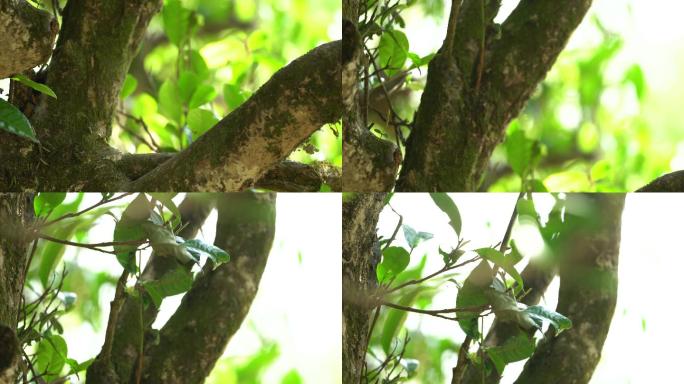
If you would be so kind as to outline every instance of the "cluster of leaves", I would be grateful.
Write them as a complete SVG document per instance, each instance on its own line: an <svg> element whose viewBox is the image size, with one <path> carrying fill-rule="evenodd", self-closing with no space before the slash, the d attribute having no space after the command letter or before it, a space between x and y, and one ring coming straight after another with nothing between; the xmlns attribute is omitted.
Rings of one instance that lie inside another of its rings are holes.
<svg viewBox="0 0 684 384"><path fill-rule="evenodd" d="M311 5L309 0L297 0L290 11L272 2L253 3L237 2L218 3L206 0L189 1L165 0L161 14L152 20L138 65L134 64L122 88L120 110L115 122L122 135L113 135L113 145L136 152L175 152L187 146L215 125L219 119L237 108L280 68L309 48L327 40L327 31L318 23L303 20ZM317 133L306 148L316 146L325 150L324 159L341 166L341 145L338 138L324 130ZM297 160L309 162L316 158L305 154L298 153ZM330 2L324 2L323 7L318 13L330 8Z"/></svg>
<svg viewBox="0 0 684 384"><path fill-rule="evenodd" d="M53 382L63 377L78 374L86 369L91 363L92 359L80 362L68 357L68 346L62 335L64 331L60 318L74 307L77 298L76 294L64 290L63 285L66 274L64 270L57 280L50 282L43 292L39 294L29 285L22 300L21 312L17 330L17 334L22 346L22 353L27 370L23 370L19 378L23 382ZM62 374L66 365L68 369L65 375ZM29 302L28 297L32 297Z"/></svg>
<svg viewBox="0 0 684 384"><path fill-rule="evenodd" d="M409 312L416 312L457 322L468 338L481 343L485 332L480 321L483 316L495 315L497 319L517 324L520 332L501 345L482 349L487 360L482 364L482 356L471 356L471 360L483 369L502 372L506 364L528 358L535 350L534 331L549 325L559 332L571 327L571 321L557 312L538 305L527 306L517 301L525 292L524 282L516 266L523 258L513 240L511 246L498 249L491 247L466 250L467 241L461 237L462 220L457 206L447 194L431 193L432 202L448 217L449 223L459 242L450 252L437 247L435 254L441 255L444 265L439 271L425 275L424 270L429 255L425 254L413 268L408 268L411 256L418 245L434 238L431 233L418 231L403 223L403 217L399 216L399 222L392 236L379 240L382 247L382 260L377 267L379 304L392 306L380 312L377 321L379 331L372 334L368 351L371 368L367 375L368 382L402 382L414 377L435 382L443 381L441 365L442 353L456 352L460 348L456 342L447 339L437 340L418 331L411 332L420 343L408 343L408 333L402 328ZM535 224L549 247L553 249L559 246L560 231L565 225L562 215L564 201L560 198L546 221L542 222L532 199L518 199L516 209L518 220ZM432 299L445 281L451 281L459 287L454 308L443 310L431 310ZM454 271L471 263L478 263L463 281L458 282ZM389 245L394 241L400 226L408 248ZM464 255L473 255L464 260ZM424 365L419 368L418 361ZM457 313L454 317L447 315Z"/></svg>
<svg viewBox="0 0 684 384"><path fill-rule="evenodd" d="M115 285L117 279L105 272L93 273L75 265L67 263L64 268L71 272L67 275L56 276L55 272L60 265L67 246L82 247L113 255L123 267L126 275L136 275L135 289L130 290L130 294L138 296L144 291L143 304L159 306L164 298L185 292L192 287L194 277L191 268L205 259L215 267L231 259L226 251L197 239L187 240L175 235L173 231L183 227L178 207L173 200L175 193L138 194L129 204L119 205L113 204L132 194L122 194L102 193L100 201L86 208L81 208L85 195L81 193L68 197L66 193L39 193L34 200L34 212L37 220L36 229L40 240L35 243L26 286L31 292L33 284L40 284L44 293L33 295L39 297L24 306L22 321L19 334L25 347L27 361L32 361L31 380L37 380L39 376L50 382L57 378L78 373L86 369L90 361L79 363L68 357L68 347L62 336L63 330L58 318L69 310L77 312L83 320L90 322L96 329L101 326L100 315L100 289L107 284ZM145 281L141 278L141 251L151 247L158 257L167 257L175 261L176 266L157 279ZM113 236L114 242L93 244L86 243L98 219L109 216L116 220ZM79 292L79 300L70 292ZM125 207L118 218L116 212ZM114 249L108 252L105 248L110 246Z"/></svg>

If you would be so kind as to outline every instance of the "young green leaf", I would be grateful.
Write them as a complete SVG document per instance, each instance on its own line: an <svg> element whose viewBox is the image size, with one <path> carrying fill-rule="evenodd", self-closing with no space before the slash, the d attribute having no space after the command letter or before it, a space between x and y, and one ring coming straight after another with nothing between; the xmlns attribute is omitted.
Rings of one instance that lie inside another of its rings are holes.
<svg viewBox="0 0 684 384"><path fill-rule="evenodd" d="M189 250L193 250L207 255L210 260L216 265L219 265L226 262L230 261L230 257L229 253L222 249L213 245L204 242L198 239L193 239L184 242L183 245L189 249Z"/></svg>
<svg viewBox="0 0 684 384"><path fill-rule="evenodd" d="M184 8L180 0L170 0L166 1L162 10L162 15L164 31L172 43L179 47L180 47L186 38L190 27L190 20L191 14L190 10Z"/></svg>
<svg viewBox="0 0 684 384"><path fill-rule="evenodd" d="M192 287L193 281L192 273L187 269L181 266L179 266L166 273L159 279L151 281L143 282L143 286L157 308L161 305L163 298L183 293L187 291Z"/></svg>
<svg viewBox="0 0 684 384"><path fill-rule="evenodd" d="M406 36L402 31L396 30L386 30L381 37L378 46L378 65L382 68L388 68L387 73L391 75L403 67L408 55L409 46L409 42Z"/></svg>
<svg viewBox="0 0 684 384"><path fill-rule="evenodd" d="M485 350L487 354L495 366L500 375L503 374L504 369L507 364L525 359L531 356L535 350L535 342L533 337L529 336L520 329L515 335L509 338L501 346L490 347Z"/></svg>
<svg viewBox="0 0 684 384"><path fill-rule="evenodd" d="M62 369L65 365L68 351L66 342L60 335L54 334L41 340L36 349L36 359L34 367L37 371L45 374L40 377L47 382L52 382L60 377Z"/></svg>
<svg viewBox="0 0 684 384"><path fill-rule="evenodd" d="M159 89L159 112L170 119L179 124L181 119L182 111L182 104L177 84L171 80L164 81Z"/></svg>
<svg viewBox="0 0 684 384"><path fill-rule="evenodd" d="M495 249L491 248L482 248L474 250L484 259L490 261L501 268L512 277L514 278L516 282L522 287L524 284L521 276L515 268L514 258L506 258L502 253Z"/></svg>
<svg viewBox="0 0 684 384"><path fill-rule="evenodd" d="M183 71L180 75L179 79L178 84L179 91L182 103L187 104L189 102L196 90L198 85L200 82L197 75L191 71Z"/></svg>
<svg viewBox="0 0 684 384"><path fill-rule="evenodd" d="M493 277L493 272L487 261L482 260L464 281L462 288L458 291L456 303L456 308L470 308L488 305L489 301L485 293L492 281ZM466 334L474 339L479 338L480 334L478 327L478 319L480 311L475 310L459 312L458 317L459 325Z"/></svg>
<svg viewBox="0 0 684 384"><path fill-rule="evenodd" d="M411 248L414 248L422 241L431 239L435 236L431 233L425 232L418 232L414 229L408 225L404 224L403 226L404 236L407 242Z"/></svg>
<svg viewBox="0 0 684 384"><path fill-rule="evenodd" d="M193 109L189 111L187 118L187 123L191 131L194 139L202 135L216 124L219 120L215 116L213 112L207 110L201 109Z"/></svg>
<svg viewBox="0 0 684 384"><path fill-rule="evenodd" d="M407 312L401 310L390 308L387 313L387 316L383 325L380 338L382 347L385 353L391 352L392 342L400 330L407 316ZM411 290L399 299L398 304L405 307L411 307L422 288L418 287Z"/></svg>
<svg viewBox="0 0 684 384"><path fill-rule="evenodd" d="M124 99L131 95L135 90L137 88L138 82L136 78L132 75L131 74L127 74L121 89L120 95L120 99Z"/></svg>
<svg viewBox="0 0 684 384"><path fill-rule="evenodd" d="M409 252L403 248L399 247L388 247L383 250L383 256L381 264L386 272L386 277L393 277L405 270L409 263L410 259Z"/></svg>
<svg viewBox="0 0 684 384"><path fill-rule="evenodd" d="M449 223L454 230L458 238L460 238L460 236L462 225L461 216L457 206L449 196L445 193L430 193L430 196L439 209L443 211L448 217L450 221Z"/></svg>
<svg viewBox="0 0 684 384"><path fill-rule="evenodd" d="M34 81L22 74L19 74L12 77L12 79L21 83L37 91L53 98L57 99L57 97L53 90L45 84L39 83Z"/></svg>
<svg viewBox="0 0 684 384"><path fill-rule="evenodd" d="M5 131L28 139L36 143L39 143L35 133L29 121L23 113L13 105L2 99L0 99L0 129Z"/></svg>
<svg viewBox="0 0 684 384"><path fill-rule="evenodd" d="M507 137L504 143L509 164L513 170L518 176L523 177L525 176L532 163L532 154L533 140L528 139L523 130L519 128L512 131Z"/></svg>
<svg viewBox="0 0 684 384"><path fill-rule="evenodd" d="M147 236L141 225L150 217L153 207L145 195L141 193L132 201L124 211L121 218L117 223L114 230L114 242L127 242L147 239ZM135 273L137 269L135 261L135 252L139 245L137 244L118 244L113 246L117 259L124 268L131 273Z"/></svg>
<svg viewBox="0 0 684 384"><path fill-rule="evenodd" d="M41 192L35 197L34 202L34 212L36 216L40 216L45 213L45 215L61 204L64 200L66 196L66 192Z"/></svg>
<svg viewBox="0 0 684 384"><path fill-rule="evenodd" d="M557 312L550 310L538 305L528 307L524 310L538 325L540 330L544 322L549 322L555 329L557 334L572 327L572 321L568 318Z"/></svg>
<svg viewBox="0 0 684 384"><path fill-rule="evenodd" d="M203 105L212 101L216 98L217 94L213 86L206 84L200 84L194 92L188 105L189 109L197 108Z"/></svg>

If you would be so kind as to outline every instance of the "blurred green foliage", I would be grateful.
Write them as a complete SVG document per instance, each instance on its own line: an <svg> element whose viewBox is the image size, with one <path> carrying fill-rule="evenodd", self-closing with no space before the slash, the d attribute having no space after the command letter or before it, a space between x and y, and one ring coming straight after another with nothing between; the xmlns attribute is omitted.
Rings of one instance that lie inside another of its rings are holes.
<svg viewBox="0 0 684 384"><path fill-rule="evenodd" d="M111 144L122 150L139 153L158 152L175 152L185 148L225 116L244 102L279 69L316 46L331 40L339 32L333 29L336 24L335 16L341 5L334 0L316 1L309 0L261 1L165 0L163 11L151 21L139 55L134 61L122 92ZM319 130L300 148L291 154L291 159L307 163L318 160L341 166L341 140L337 134L339 127L326 126Z"/></svg>

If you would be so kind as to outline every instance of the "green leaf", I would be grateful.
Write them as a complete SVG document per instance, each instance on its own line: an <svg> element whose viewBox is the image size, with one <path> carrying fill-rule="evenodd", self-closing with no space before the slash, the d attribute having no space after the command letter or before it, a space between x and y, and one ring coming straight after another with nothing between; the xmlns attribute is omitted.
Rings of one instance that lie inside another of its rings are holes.
<svg viewBox="0 0 684 384"><path fill-rule="evenodd" d="M536 221L538 216L535 206L533 201L529 199L519 199L516 204L516 210L519 216L527 216L531 218Z"/></svg>
<svg viewBox="0 0 684 384"><path fill-rule="evenodd" d="M380 338L382 348L386 354L392 351L392 341L398 333L407 317L407 312L405 311L389 308L387 311L387 316L384 322ZM417 287L400 298L398 304L405 307L411 307L422 288Z"/></svg>
<svg viewBox="0 0 684 384"><path fill-rule="evenodd" d="M5 131L28 139L36 143L39 143L35 133L29 121L23 113L13 105L2 99L0 99L0 129Z"/></svg>
<svg viewBox="0 0 684 384"><path fill-rule="evenodd" d="M411 248L414 248L422 241L431 239L435 236L431 233L425 232L417 232L411 227L405 224L403 226L404 236L407 242Z"/></svg>
<svg viewBox="0 0 684 384"><path fill-rule="evenodd" d="M625 72L623 82L626 83L631 83L634 87L637 97L642 102L646 94L646 81L645 76L642 69L638 64L634 64Z"/></svg>
<svg viewBox="0 0 684 384"><path fill-rule="evenodd" d="M230 261L230 257L229 253L222 249L213 245L205 243L201 240L197 239L193 239L184 242L183 245L188 248L202 253L207 255L210 260L216 265L218 265Z"/></svg>
<svg viewBox="0 0 684 384"><path fill-rule="evenodd" d="M225 101L230 110L233 110L240 106L247 98L247 96L239 87L232 84L225 84L223 88L224 98Z"/></svg>
<svg viewBox="0 0 684 384"><path fill-rule="evenodd" d="M462 288L458 291L456 303L456 308L464 308L486 306L489 302L485 292L491 283L493 278L493 272L487 261L482 260L464 281ZM478 317L480 312L476 311L464 311L458 313L459 325L466 334L474 339L478 339L480 335L478 327Z"/></svg>
<svg viewBox="0 0 684 384"><path fill-rule="evenodd" d="M66 362L67 354L67 345L64 339L59 335L54 334L47 337L40 341L37 347L36 354L35 368L37 372L46 372L46 374L41 378L47 382L52 382L61 376L61 372Z"/></svg>
<svg viewBox="0 0 684 384"><path fill-rule="evenodd" d="M12 79L21 83L37 91L53 98L57 99L57 97L53 90L45 84L39 83L34 81L22 74L19 74L12 77Z"/></svg>
<svg viewBox="0 0 684 384"><path fill-rule="evenodd" d="M304 382L303 378L302 377L298 372L297 370L293 369L291 370L285 374L281 380L281 384L303 384Z"/></svg>
<svg viewBox="0 0 684 384"><path fill-rule="evenodd" d="M180 47L186 38L189 30L191 12L183 7L180 0L169 0L165 2L162 12L163 25L165 34L166 34L171 42L177 46Z"/></svg>
<svg viewBox="0 0 684 384"><path fill-rule="evenodd" d="M501 268L512 277L514 278L516 282L522 287L523 285L523 281L521 276L515 268L514 265L514 258L508 258L504 256L501 252L495 249L491 248L481 248L474 251L484 259L490 261Z"/></svg>
<svg viewBox="0 0 684 384"><path fill-rule="evenodd" d="M40 252L41 257L39 258L38 275L43 287L48 287L52 274L58 264L61 260L65 250L65 245L57 242L47 242ZM60 223L50 234L53 237L67 240L71 239L80 223L78 220L66 220Z"/></svg>
<svg viewBox="0 0 684 384"><path fill-rule="evenodd" d="M381 37L378 46L378 65L382 68L388 68L387 74L391 75L402 68L408 56L409 42L406 36L402 31L396 30L386 30Z"/></svg>
<svg viewBox="0 0 684 384"><path fill-rule="evenodd" d="M409 253L406 249L399 247L388 247L383 250L383 256L382 261L380 264L386 273L384 277L389 278L396 276L406 269L410 261Z"/></svg>
<svg viewBox="0 0 684 384"><path fill-rule="evenodd" d="M195 91L189 103L188 107L191 109L199 107L214 100L216 98L217 94L213 86L206 84L200 84Z"/></svg>
<svg viewBox="0 0 684 384"><path fill-rule="evenodd" d="M187 123L192 133L194 139L202 135L211 128L218 123L219 119L210 111L202 109L193 109L189 111L187 118Z"/></svg>
<svg viewBox="0 0 684 384"><path fill-rule="evenodd" d="M143 282L143 286L157 308L161 305L163 298L187 292L192 286L193 282L193 277L191 272L184 267L180 266L166 273L160 278L157 280Z"/></svg>
<svg viewBox="0 0 684 384"><path fill-rule="evenodd" d="M572 327L572 321L568 318L557 312L545 308L541 306L536 305L528 307L524 310L539 326L538 328L541 329L543 323L548 321L555 329L557 334Z"/></svg>
<svg viewBox="0 0 684 384"><path fill-rule="evenodd" d="M41 216L44 213L48 213L61 204L64 200L66 196L66 192L40 192L34 200L34 212L37 217Z"/></svg>
<svg viewBox="0 0 684 384"><path fill-rule="evenodd" d="M460 257L465 253L463 250L458 249L454 249L450 252L447 252L441 249L441 247L438 247L438 251L440 255L442 255L445 265L451 265L455 264Z"/></svg>
<svg viewBox="0 0 684 384"><path fill-rule="evenodd" d="M490 347L485 350L487 354L495 366L500 375L503 374L504 369L507 364L525 359L531 356L535 350L535 342L533 338L522 331L520 329L515 335L509 338L500 346Z"/></svg>
<svg viewBox="0 0 684 384"><path fill-rule="evenodd" d="M151 196L163 204L163 206L169 210L174 216L174 218L172 222L172 226L175 227L179 225L181 220L181 214L176 204L172 200L176 193L150 193Z"/></svg>
<svg viewBox="0 0 684 384"><path fill-rule="evenodd" d="M121 89L120 95L120 99L124 99L129 96L134 92L137 87L138 83L137 79L132 75L131 74L127 74Z"/></svg>
<svg viewBox="0 0 684 384"><path fill-rule="evenodd" d="M461 216L457 206L449 196L445 193L430 193L430 196L436 205L448 216L450 221L449 223L454 230L458 238L460 238L460 236L462 225Z"/></svg>
<svg viewBox="0 0 684 384"><path fill-rule="evenodd" d="M178 83L178 87L182 104L188 104L196 90L199 83L198 76L194 73L190 71L183 71L180 76Z"/></svg>
<svg viewBox="0 0 684 384"><path fill-rule="evenodd" d="M182 105L177 84L171 80L165 80L162 84L159 90L159 112L165 116L179 124L180 124L182 112Z"/></svg>
<svg viewBox="0 0 684 384"><path fill-rule="evenodd" d="M210 74L209 69L205 61L200 52L196 50L192 50L190 53L190 66L193 72L198 76L198 80L203 81L207 80Z"/></svg>
<svg viewBox="0 0 684 384"><path fill-rule="evenodd" d="M136 197L128 206L124 211L121 218L115 226L113 238L114 242L124 242L142 240L147 239L147 235L143 229L142 224L148 220L152 212L153 207L145 195L146 194L140 193ZM114 250L118 261L125 269L131 273L135 273L137 269L135 261L135 252L139 245L135 244L127 245L114 245Z"/></svg>
<svg viewBox="0 0 684 384"><path fill-rule="evenodd" d="M521 129L515 129L507 137L504 144L506 151L508 162L515 173L519 176L524 178L532 162L532 149L534 142L526 137L525 132Z"/></svg>

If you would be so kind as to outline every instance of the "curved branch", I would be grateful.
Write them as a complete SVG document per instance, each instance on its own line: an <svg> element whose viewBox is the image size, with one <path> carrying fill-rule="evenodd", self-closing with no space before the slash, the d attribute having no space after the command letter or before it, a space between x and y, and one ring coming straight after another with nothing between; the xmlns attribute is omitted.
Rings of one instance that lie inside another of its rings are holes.
<svg viewBox="0 0 684 384"><path fill-rule="evenodd" d="M567 223L577 230L563 243L568 249L564 250L559 269L560 283L558 306L556 310L572 320L573 327L557 336L553 336L552 331L548 332L526 364L516 383L588 383L600 359L603 345L609 330L617 300L618 278L618 266L622 209L624 205L625 194L575 194L569 196L568 203L573 203L575 207L583 207L585 213L576 212L567 216ZM595 212L586 216L586 212Z"/></svg>
<svg viewBox="0 0 684 384"><path fill-rule="evenodd" d="M593 0L560 0L558 1L522 1L502 25L501 39L493 41L484 71L483 84L487 101L495 103L496 107L492 120L498 127L503 127L518 114L533 92L546 75L567 43L574 30L578 27L591 5Z"/></svg>
<svg viewBox="0 0 684 384"><path fill-rule="evenodd" d="M638 189L636 192L684 192L684 170L679 170L659 177L643 187Z"/></svg>
<svg viewBox="0 0 684 384"><path fill-rule="evenodd" d="M47 62L52 52L52 48L58 29L58 22L47 12L36 8L24 0L0 0L0 25L3 31L0 35L0 50L5 58L12 58L8 60L0 60L0 79L25 71Z"/></svg>
<svg viewBox="0 0 684 384"><path fill-rule="evenodd" d="M333 191L341 191L340 180L341 176L339 170L325 163L304 164L284 159L269 170L255 183L254 187L280 192L318 192L324 183L330 185ZM152 153L150 154L132 154L124 155L117 163L117 167L132 180L136 180L176 155L172 153Z"/></svg>
<svg viewBox="0 0 684 384"><path fill-rule="evenodd" d="M159 343L146 350L143 382L158 383L201 383L208 375L230 339L240 327L257 292L261 276L264 270L273 239L275 228L275 194L259 194L251 192L218 195L218 215L216 245L230 251L232 260L214 270L206 267L183 298L179 307L160 332Z"/></svg>
<svg viewBox="0 0 684 384"><path fill-rule="evenodd" d="M319 46L281 69L248 100L222 120L185 150L147 174L129 184L125 189L135 191L167 191L171 190L200 191L239 191L252 186L270 169L292 152L298 145L324 124L337 122L343 113L340 98L340 68L341 40Z"/></svg>

